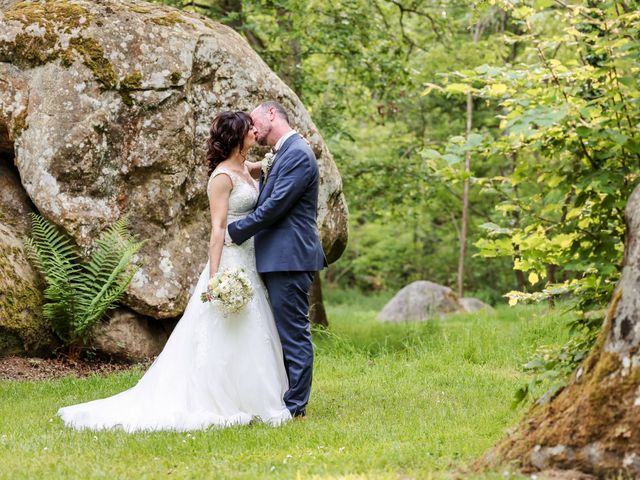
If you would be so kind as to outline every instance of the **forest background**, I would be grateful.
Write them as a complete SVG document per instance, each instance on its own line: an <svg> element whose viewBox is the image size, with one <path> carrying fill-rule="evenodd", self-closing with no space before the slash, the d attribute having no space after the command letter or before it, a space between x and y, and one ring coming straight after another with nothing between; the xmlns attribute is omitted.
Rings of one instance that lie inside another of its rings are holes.
<svg viewBox="0 0 640 480"><path fill-rule="evenodd" d="M624 239L623 209L639 175L640 143L638 136L638 5L633 1L496 0L482 1L438 0L195 0L163 0L159 2L202 13L239 31L272 69L298 94L327 142L341 172L350 213L350 240L344 256L325 273L328 287L351 287L364 291L397 290L413 280L423 279L454 287L460 294L476 296L491 303L509 301L550 299L559 295L571 298L584 327L584 313L605 304L618 278Z"/></svg>
<svg viewBox="0 0 640 480"><path fill-rule="evenodd" d="M618 390L612 379L638 377L610 374L625 363L602 354L605 342L582 364L592 369L584 396L573 385L560 392L570 373L589 353L604 318L603 311L620 277L625 236L624 209L640 173L640 5L634 0L307 0L155 0L205 15L235 29L300 97L328 145L339 167L350 212L350 239L344 255L324 273L331 328L317 330L317 378L312 428L296 422L282 429L225 431L222 435L187 436L177 446L173 434L130 440L115 431L100 445L92 433L75 434L50 420L58 406L96 398L129 388L143 372L134 370L105 378L65 379L55 383L5 382L0 403L6 409L0 447L12 472L53 472L94 472L100 458L114 459L105 471L131 477L131 470L193 477L196 468L229 476L241 465L248 479L261 474L387 473L425 476L469 462L501 437L520 414L507 405L515 390L517 403L542 394L573 404L580 424L620 440L614 444L623 464L639 443L636 430L610 420L636 402L637 383ZM478 297L493 304L541 300L557 308L525 307L420 324L382 325L374 319L385 301L400 288L418 278L450 286L462 295ZM290 437L309 448L290 455ZM597 415L583 415L591 399L598 402ZM529 359L525 373L517 371L513 366ZM616 307L610 308L610 333Z"/></svg>

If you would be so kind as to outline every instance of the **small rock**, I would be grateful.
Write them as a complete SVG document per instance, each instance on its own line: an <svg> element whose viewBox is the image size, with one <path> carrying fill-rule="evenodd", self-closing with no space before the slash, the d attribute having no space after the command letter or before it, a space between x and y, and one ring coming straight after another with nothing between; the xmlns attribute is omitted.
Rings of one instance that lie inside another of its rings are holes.
<svg viewBox="0 0 640 480"><path fill-rule="evenodd" d="M459 299L460 303L464 309L464 311L470 313L481 310L487 310L493 312L494 308L487 304L476 298L470 297L464 297Z"/></svg>
<svg viewBox="0 0 640 480"><path fill-rule="evenodd" d="M94 339L92 346L102 354L118 359L137 360L144 360L149 359L159 354L168 338L169 334L163 327L162 322L144 317L126 309L122 308L116 310L108 320L97 325L94 331Z"/></svg>
<svg viewBox="0 0 640 480"><path fill-rule="evenodd" d="M454 292L448 287L427 281L416 281L404 287L389 301L378 315L378 319L384 322L423 321L436 317L441 318L450 313L463 311L463 308Z"/></svg>

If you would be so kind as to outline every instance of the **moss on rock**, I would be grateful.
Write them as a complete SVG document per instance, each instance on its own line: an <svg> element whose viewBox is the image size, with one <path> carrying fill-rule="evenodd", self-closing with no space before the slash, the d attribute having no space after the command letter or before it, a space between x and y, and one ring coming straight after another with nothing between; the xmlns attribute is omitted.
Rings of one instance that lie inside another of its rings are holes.
<svg viewBox="0 0 640 480"><path fill-rule="evenodd" d="M32 67L53 61L60 57L63 50L59 44L59 33L70 33L74 30L90 23L92 18L89 12L80 6L63 0L44 2L18 2L4 12L5 20L23 23L24 28L38 26L42 31L28 33L24 31L18 34L12 42L0 42L0 48L4 51L4 55L10 56L13 63Z"/></svg>
<svg viewBox="0 0 640 480"><path fill-rule="evenodd" d="M92 71L94 77L102 87L103 90L107 90L114 89L117 85L118 78L114 69L110 62L106 58L102 46L95 40L91 38L82 38L73 39L71 44L74 49L82 58L84 65Z"/></svg>
<svg viewBox="0 0 640 480"><path fill-rule="evenodd" d="M182 76L181 72L175 71L171 73L170 77L169 77L172 84L175 85L181 80Z"/></svg>
<svg viewBox="0 0 640 480"><path fill-rule="evenodd" d="M27 120L27 111L26 109L15 117L13 131L14 136L16 137L20 136L22 132L28 127Z"/></svg>
<svg viewBox="0 0 640 480"><path fill-rule="evenodd" d="M179 23L183 23L180 13L176 12L171 12L164 15L151 17L149 20L154 23L161 26L171 26Z"/></svg>
<svg viewBox="0 0 640 480"><path fill-rule="evenodd" d="M6 20L21 22L24 27L23 31L17 34L13 41L0 42L0 56L7 57L10 62L22 67L33 67L51 62L59 59L67 66L71 65L75 59L75 54L79 55L84 65L92 71L94 77L103 89L114 89L117 85L117 76L113 67L105 56L103 48L97 40L81 36L81 31L89 25L93 18L89 12L79 5L63 0L43 2L19 2L8 9L4 14ZM70 38L68 47L64 49L60 41L60 33L77 35ZM27 32L27 27L39 27L40 31Z"/></svg>
<svg viewBox="0 0 640 480"><path fill-rule="evenodd" d="M134 6L130 8L130 11L141 14L148 14L153 13L153 10L151 8L136 6Z"/></svg>
<svg viewBox="0 0 640 480"><path fill-rule="evenodd" d="M53 334L42 314L42 307L43 299L39 287L35 281L20 277L16 272L16 264L22 263L26 264L27 260L23 249L0 243L0 284L1 288L0 299L0 355L19 353L16 348L28 353L50 353L53 343Z"/></svg>
<svg viewBox="0 0 640 480"><path fill-rule="evenodd" d="M55 22L65 32L70 32L71 30L91 21L92 17L88 11L79 5L65 0L55 0L57 1L38 2L28 1L18 2L5 11L4 15L6 20L19 21L25 25L34 24L45 26Z"/></svg>
<svg viewBox="0 0 640 480"><path fill-rule="evenodd" d="M132 91L141 87L142 79L140 72L134 72L120 80L113 66L106 56L103 46L94 38L82 36L82 32L93 20L91 13L81 6L65 0L55 0L42 3L38 2L18 2L3 13L6 20L20 22L23 26L23 31L18 33L13 41L0 41L0 61L7 61L23 68L31 68L58 60L68 67L79 57L84 65L91 71L95 80L99 83L101 90L116 90L120 95L124 103L129 106L133 105ZM180 12L171 11L151 17L147 20L163 27L183 23ZM131 11L141 14L152 14L154 10L144 7L132 7ZM69 34L68 46L64 49L60 41L60 33ZM181 78L180 72L174 72L170 79L175 86ZM17 125L19 132L26 126L25 122Z"/></svg>
<svg viewBox="0 0 640 480"><path fill-rule="evenodd" d="M124 103L129 106L133 105L133 99L130 93L142 87L142 74L138 71L136 71L131 74L126 76L121 80L119 85L118 90L122 98Z"/></svg>

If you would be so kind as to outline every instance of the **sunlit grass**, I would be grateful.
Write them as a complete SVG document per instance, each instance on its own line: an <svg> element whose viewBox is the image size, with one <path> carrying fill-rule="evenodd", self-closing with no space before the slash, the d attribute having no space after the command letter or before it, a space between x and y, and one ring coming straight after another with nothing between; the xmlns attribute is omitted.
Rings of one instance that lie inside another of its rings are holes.
<svg viewBox="0 0 640 480"><path fill-rule="evenodd" d="M388 296L364 297L351 291L348 295L328 292L327 304L331 325L329 332L315 332L316 358L313 392L307 421L295 421L277 429L261 425L191 433L152 433L131 435L116 431L95 433L67 430L54 415L58 407L113 394L133 385L143 372L135 370L83 379L68 378L43 382L0 382L0 478L314 478L449 478L502 437L506 428L516 423L523 411L510 408L514 392L526 379L519 369L539 344L560 344L566 337L560 321L544 307L499 308L495 314L462 315L428 323L391 325L378 323L374 318ZM505 478L502 471L481 478Z"/></svg>

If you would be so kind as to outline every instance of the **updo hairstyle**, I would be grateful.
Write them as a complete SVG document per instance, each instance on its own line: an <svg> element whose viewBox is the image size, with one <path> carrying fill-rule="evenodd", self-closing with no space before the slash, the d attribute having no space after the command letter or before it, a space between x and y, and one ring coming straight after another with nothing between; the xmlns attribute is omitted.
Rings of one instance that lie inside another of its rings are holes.
<svg viewBox="0 0 640 480"><path fill-rule="evenodd" d="M228 158L236 147L240 147L241 152L244 147L244 139L252 125L251 117L243 111L226 111L218 114L214 119L210 128L207 146L206 160L209 167L209 176L220 163Z"/></svg>

